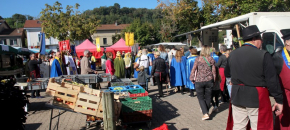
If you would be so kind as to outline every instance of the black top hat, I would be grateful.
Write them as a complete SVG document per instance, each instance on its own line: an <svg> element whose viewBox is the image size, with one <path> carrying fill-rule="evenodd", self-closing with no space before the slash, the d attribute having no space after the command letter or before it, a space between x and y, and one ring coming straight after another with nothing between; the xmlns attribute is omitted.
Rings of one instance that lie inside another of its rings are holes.
<svg viewBox="0 0 290 130"><path fill-rule="evenodd" d="M290 33L288 33L284 35L281 37L285 40L289 40L290 38Z"/></svg>
<svg viewBox="0 0 290 130"><path fill-rule="evenodd" d="M251 38L255 37L261 34L262 33L266 32L264 31L260 32L260 31L256 25L252 25L250 26L249 26L242 30L242 34L243 40L247 40Z"/></svg>

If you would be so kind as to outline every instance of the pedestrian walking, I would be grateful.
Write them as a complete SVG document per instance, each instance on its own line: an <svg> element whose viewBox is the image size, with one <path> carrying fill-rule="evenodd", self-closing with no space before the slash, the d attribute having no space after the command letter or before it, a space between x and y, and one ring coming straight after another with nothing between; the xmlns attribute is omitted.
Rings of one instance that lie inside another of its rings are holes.
<svg viewBox="0 0 290 130"><path fill-rule="evenodd" d="M271 56L268 52L264 50L260 50L262 43L261 33L256 25L252 25L247 27L242 30L242 34L244 42L243 46L231 52L225 70L225 77L231 77L231 81L233 85L231 95L231 103L228 122L227 130L232 130L230 129L238 130L245 129L250 122L250 126L252 130L273 130L273 120L272 109L278 117L282 113L283 107L283 94L279 82L278 78ZM276 102L271 109L271 103L269 97L269 93L273 96Z"/></svg>
<svg viewBox="0 0 290 130"><path fill-rule="evenodd" d="M195 84L192 83L190 79L190 74L194 65L195 59L196 59L198 55L197 54L197 49L192 47L190 47L189 50L191 53L192 54L187 57L186 66L186 87L190 89L190 93L189 97L193 97L194 96L194 92L193 92L195 88Z"/></svg>
<svg viewBox="0 0 290 130"><path fill-rule="evenodd" d="M113 59L113 55L112 52L107 52L106 55L107 59L106 64L106 72L107 74L111 74L113 76L115 72L114 65L114 63L112 59Z"/></svg>
<svg viewBox="0 0 290 130"><path fill-rule="evenodd" d="M216 77L217 75L216 79L216 83L215 81L212 89L212 97L211 101L213 108L212 112L213 111L214 112L218 112L219 100L220 99L218 99L221 92L219 91L221 91L220 87L221 77L219 74L219 70L217 66L216 69Z"/></svg>
<svg viewBox="0 0 290 130"><path fill-rule="evenodd" d="M214 82L216 78L216 70L214 65L215 63L214 59L210 56L210 54L211 52L209 47L203 47L200 54L195 60L193 68L190 75L190 80L195 84L197 96L200 106L202 110L203 115L202 120L210 119L209 118L209 110L210 106L212 89Z"/></svg>
<svg viewBox="0 0 290 130"><path fill-rule="evenodd" d="M124 58L125 66L125 77L127 78L131 78L131 59L129 55L130 55L130 52L129 52L127 53L126 53Z"/></svg>
<svg viewBox="0 0 290 130"><path fill-rule="evenodd" d="M282 114L277 117L275 121L275 125L274 129L277 130L290 130L290 78L289 80L290 72L290 60L289 56L290 52L290 33L287 33L289 34L285 34L282 38L284 39L285 46L283 49L283 50L276 52L273 57L275 67L281 83L283 92L284 99L283 102L283 109Z"/></svg>
<svg viewBox="0 0 290 130"><path fill-rule="evenodd" d="M166 79L167 81L166 74L166 68L164 67L165 65L165 60L161 58L160 57L160 52L155 52L155 60L153 62L151 74L152 78L153 76L156 82L157 82L159 94L158 97L163 97L163 90L162 85L165 81Z"/></svg>
<svg viewBox="0 0 290 130"><path fill-rule="evenodd" d="M173 58L170 65L170 85L176 87L178 91L176 92L181 92L182 96L184 93L184 88L186 84L186 57L184 56L183 55L182 51L178 50L176 53L176 56L174 57Z"/></svg>
<svg viewBox="0 0 290 130"><path fill-rule="evenodd" d="M220 47L220 51L222 54L219 58L217 63L215 63L215 66L218 67L219 71L219 74L221 78L221 81L219 86L220 86L222 101L224 102L228 102L229 98L227 88L225 83L226 79L225 75L224 74L224 69L227 63L226 53L227 49L226 45L221 45Z"/></svg>
<svg viewBox="0 0 290 130"><path fill-rule="evenodd" d="M135 64L137 64L137 62L141 56L142 55L142 51L140 50L139 50L136 56L133 68L134 68ZM138 69L134 69L134 78L137 78L138 76L139 71L136 70ZM143 67L144 67L144 66L143 65ZM145 72L146 72L146 71L145 70Z"/></svg>

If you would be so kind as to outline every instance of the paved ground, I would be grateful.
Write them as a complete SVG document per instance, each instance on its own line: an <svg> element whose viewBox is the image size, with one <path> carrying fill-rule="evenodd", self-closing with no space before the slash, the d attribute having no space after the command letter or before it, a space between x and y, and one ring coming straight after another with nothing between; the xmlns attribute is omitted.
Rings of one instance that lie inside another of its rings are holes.
<svg viewBox="0 0 290 130"><path fill-rule="evenodd" d="M179 93L174 93L173 89L169 89L170 93L169 96L160 99L155 97L155 95L157 92L157 86L149 86L149 96L152 97L153 105L153 114L152 125L151 129L159 126L165 123L168 125L170 130L225 130L226 126L228 111L228 103L221 104L218 113L211 113L211 119L204 121L200 120L202 116L197 98L198 97L188 97L189 93L182 95ZM31 104L29 106L29 113L27 117L26 128L28 130L45 130L49 129L49 122L51 111L51 109L45 106L45 102L47 102L50 98L46 96L45 98L39 99L34 98L30 100ZM85 115L69 112L64 112L60 117L59 130L81 130L86 129L86 122L85 124L86 117ZM145 130L148 129L146 123L141 124L135 124L127 127L127 129L137 130L141 129ZM94 122L89 129L98 129L99 127ZM58 110L54 108L53 112L53 116L56 116L58 114ZM55 118L52 123L53 127L56 124L57 118ZM44 96L44 91L40 93ZM164 88L164 92L166 92L165 87Z"/></svg>

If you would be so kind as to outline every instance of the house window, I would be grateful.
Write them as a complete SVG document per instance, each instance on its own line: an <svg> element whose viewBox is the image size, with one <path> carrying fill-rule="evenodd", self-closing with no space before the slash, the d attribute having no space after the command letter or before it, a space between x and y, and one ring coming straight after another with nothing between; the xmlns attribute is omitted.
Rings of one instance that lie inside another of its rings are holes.
<svg viewBox="0 0 290 130"><path fill-rule="evenodd" d="M13 39L10 39L10 45L13 45Z"/></svg>
<svg viewBox="0 0 290 130"><path fill-rule="evenodd" d="M103 44L106 45L107 45L107 38L103 38Z"/></svg>
<svg viewBox="0 0 290 130"><path fill-rule="evenodd" d="M14 39L13 41L13 45L17 45L17 39Z"/></svg>
<svg viewBox="0 0 290 130"><path fill-rule="evenodd" d="M0 44L6 45L6 39L0 39Z"/></svg>

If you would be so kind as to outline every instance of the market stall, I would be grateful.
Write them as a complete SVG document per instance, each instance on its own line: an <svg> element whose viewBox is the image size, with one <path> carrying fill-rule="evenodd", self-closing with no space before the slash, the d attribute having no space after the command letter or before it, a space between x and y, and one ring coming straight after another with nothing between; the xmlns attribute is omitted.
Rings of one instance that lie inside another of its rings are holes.
<svg viewBox="0 0 290 130"><path fill-rule="evenodd" d="M152 99L148 96L148 92L138 85L134 85L130 79L123 79L111 80L111 75L107 74L90 74L86 75L80 75L76 76L72 75L65 75L58 77L49 79L48 84L46 89L46 93L52 97L50 101L45 105L53 109L57 109L74 112L82 114L87 115L87 128L90 127L90 122L103 122L105 110L107 110L108 102L102 98L104 98L105 93L112 93L113 91L114 97L113 102L114 106L113 113L114 121L116 122L121 120L121 124L124 126L134 123L140 123L144 122L148 124L148 128L151 126L152 112ZM103 90L99 90L90 88L88 84L92 83L107 82L112 81L112 86L107 89ZM50 123L52 119L51 116Z"/></svg>
<svg viewBox="0 0 290 130"><path fill-rule="evenodd" d="M111 46L110 47L106 47L106 52L112 52L113 54L113 58L115 58L117 51L120 51L122 54L122 51L129 52L131 52L131 47L127 46L126 47L126 43L124 39L122 37L120 40Z"/></svg>
<svg viewBox="0 0 290 130"><path fill-rule="evenodd" d="M18 50L10 46L4 45L0 45L0 77L11 76L15 76L22 73L22 67L20 67L16 65L16 55L18 54Z"/></svg>
<svg viewBox="0 0 290 130"><path fill-rule="evenodd" d="M103 54L104 48L103 49L102 47L100 52L97 52L96 45L95 45L87 39L84 41L84 42L77 46L75 48L78 58L79 57L84 55L84 51L87 50L89 50L95 58L100 59Z"/></svg>

